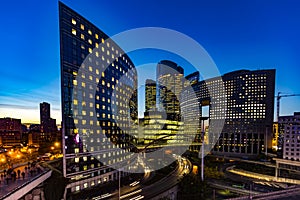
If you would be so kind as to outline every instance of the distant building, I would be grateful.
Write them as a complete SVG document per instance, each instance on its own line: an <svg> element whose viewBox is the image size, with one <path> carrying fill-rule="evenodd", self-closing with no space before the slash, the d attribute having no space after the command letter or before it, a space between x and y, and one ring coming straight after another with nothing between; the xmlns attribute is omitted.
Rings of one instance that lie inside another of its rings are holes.
<svg viewBox="0 0 300 200"><path fill-rule="evenodd" d="M0 145L14 146L19 145L20 145L22 137L22 128L21 119L7 118L0 118Z"/></svg>
<svg viewBox="0 0 300 200"><path fill-rule="evenodd" d="M156 82L154 80L148 79L146 80L145 89L145 112L147 112L156 108Z"/></svg>
<svg viewBox="0 0 300 200"><path fill-rule="evenodd" d="M280 176L284 175L282 173L283 170L295 173L299 175L300 173L300 112L295 112L294 115L286 116L280 116L278 120L279 133L278 148L279 158L275 158L276 164L276 176L280 177Z"/></svg>
<svg viewBox="0 0 300 200"><path fill-rule="evenodd" d="M54 134L55 136L57 131L56 120L51 118L50 115L50 104L45 102L41 103L40 104L40 129L42 137L46 140L53 140Z"/></svg>
<svg viewBox="0 0 300 200"><path fill-rule="evenodd" d="M280 128L280 130L283 134L283 146L282 150L283 154L283 159L287 159L291 160L300 161L300 112L295 112L294 115L288 116L280 116L278 121Z"/></svg>
<svg viewBox="0 0 300 200"><path fill-rule="evenodd" d="M157 100L158 110L166 113L170 119L179 121L181 117L180 104L180 97L183 87L183 78L184 72L183 68L179 66L175 63L171 61L167 60L163 60L158 63L156 72L157 74L156 78L157 84Z"/></svg>

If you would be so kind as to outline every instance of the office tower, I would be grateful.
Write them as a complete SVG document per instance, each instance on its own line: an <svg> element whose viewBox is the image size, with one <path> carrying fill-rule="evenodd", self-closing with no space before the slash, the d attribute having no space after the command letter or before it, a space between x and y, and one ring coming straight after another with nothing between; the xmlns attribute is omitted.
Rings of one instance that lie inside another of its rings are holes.
<svg viewBox="0 0 300 200"><path fill-rule="evenodd" d="M182 91L180 104L181 110L181 115L185 117L183 117L184 125L184 132L186 136L189 136L189 139L192 143L190 147L190 150L194 151L199 149L200 146L195 144L202 142L201 139L201 121L200 121L202 114L202 109L199 94L199 82L200 74L198 71L193 73L186 76L185 78L183 91Z"/></svg>
<svg viewBox="0 0 300 200"><path fill-rule="evenodd" d="M48 119L50 119L50 104L45 102L41 103L40 104L40 123L43 124L47 123Z"/></svg>
<svg viewBox="0 0 300 200"><path fill-rule="evenodd" d="M52 140L54 137L57 131L56 120L51 118L50 115L50 104L46 102L42 102L44 103L40 103L40 124L41 138L43 138L45 140Z"/></svg>
<svg viewBox="0 0 300 200"><path fill-rule="evenodd" d="M222 75L224 76L212 78L196 83L193 87L199 99L201 106L209 105L209 142L216 141L216 134L212 129L217 126L213 122L220 122L224 122L224 126L222 130L219 138L212 151L215 154L225 154L233 156L254 156L261 153L265 153L267 148L271 149L272 143L272 132L274 104L275 70L258 70L254 71L244 70L239 70Z"/></svg>
<svg viewBox="0 0 300 200"><path fill-rule="evenodd" d="M295 112L294 115L288 116L280 116L278 121L280 129L280 131L283 135L282 158L291 160L300 161L300 112Z"/></svg>
<svg viewBox="0 0 300 200"><path fill-rule="evenodd" d="M171 61L165 60L163 60L158 63L157 68L157 95L158 110L166 113L168 117L169 118L173 120L177 120L179 121L181 117L180 112L180 96L182 91L183 85L183 76L184 72L183 68L179 66L175 63Z"/></svg>
<svg viewBox="0 0 300 200"><path fill-rule="evenodd" d="M273 159L277 162L276 163L275 177L281 177L287 172L295 177L299 177L300 169L300 116L300 112L294 112L294 115L286 116L280 116L278 120L278 127L281 138L278 138L278 151L278 157ZM279 143L280 140L283 143Z"/></svg>
<svg viewBox="0 0 300 200"><path fill-rule="evenodd" d="M137 133L136 126L138 122L137 113L137 73L134 65L127 55L123 52L121 48L104 33L94 25L74 11L63 4L59 2L60 41L61 67L62 107L64 157L63 160L63 168L64 176L75 182L68 186L70 192L78 191L98 184L117 179L118 175L118 171L113 168L111 164L121 165L126 166L124 154L130 150L130 142L134 140ZM90 85L95 82L95 86ZM114 146L119 148L117 151ZM95 116L96 121L93 120Z"/></svg>
<svg viewBox="0 0 300 200"><path fill-rule="evenodd" d="M19 146L21 142L22 134L22 130L21 119L7 118L0 118L0 145L15 146Z"/></svg>
<svg viewBox="0 0 300 200"><path fill-rule="evenodd" d="M145 112L147 112L156 108L156 82L150 79L148 79L146 80L145 89Z"/></svg>

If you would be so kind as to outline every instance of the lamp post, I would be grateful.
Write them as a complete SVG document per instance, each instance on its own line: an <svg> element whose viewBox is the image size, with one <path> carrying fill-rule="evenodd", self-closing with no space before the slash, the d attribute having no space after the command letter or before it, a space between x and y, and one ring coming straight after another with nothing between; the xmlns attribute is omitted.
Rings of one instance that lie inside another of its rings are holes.
<svg viewBox="0 0 300 200"><path fill-rule="evenodd" d="M204 181L204 135L205 131L204 126L204 121L209 119L209 117L200 117L200 121L202 121L201 134L202 145L201 148L201 181Z"/></svg>
<svg viewBox="0 0 300 200"><path fill-rule="evenodd" d="M120 168L118 172L119 178L118 176L119 182L119 187L118 196L119 198L118 199L120 200L121 198L120 199L121 195L120 189L121 187L121 170Z"/></svg>

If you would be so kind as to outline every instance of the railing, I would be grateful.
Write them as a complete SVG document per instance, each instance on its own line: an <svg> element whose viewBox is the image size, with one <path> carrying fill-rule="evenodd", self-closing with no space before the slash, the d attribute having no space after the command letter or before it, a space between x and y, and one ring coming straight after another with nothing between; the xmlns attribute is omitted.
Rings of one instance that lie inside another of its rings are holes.
<svg viewBox="0 0 300 200"><path fill-rule="evenodd" d="M52 172L50 169L48 169L46 170L32 179L26 182L19 186L18 186L8 193L1 197L1 199L6 200L12 200L19 199L40 184L46 180L51 176ZM24 187L27 192L21 191Z"/></svg>

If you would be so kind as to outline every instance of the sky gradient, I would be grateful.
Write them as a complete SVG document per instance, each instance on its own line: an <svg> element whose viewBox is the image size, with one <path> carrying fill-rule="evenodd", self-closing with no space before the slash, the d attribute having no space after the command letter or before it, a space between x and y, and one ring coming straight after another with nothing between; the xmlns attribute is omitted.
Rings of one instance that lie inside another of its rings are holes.
<svg viewBox="0 0 300 200"><path fill-rule="evenodd" d="M110 36L129 29L141 27L162 27L172 29L183 33L194 39L206 49L218 67L221 74L236 70L243 69L255 70L260 69L276 69L276 95L279 91L289 94L300 94L299 80L300 72L300 61L299 57L300 49L300 2L296 0L292 1L226 0L198 1L194 0L176 1L167 0L162 2L157 0L138 1L134 0L129 1L63 0L62 2L76 11L94 24L105 33ZM51 115L59 123L61 119L60 106L60 73L59 50L58 2L54 0L48 1L29 0L25 1L7 1L1 2L0 13L2 27L0 33L1 46L0 117L22 118L22 122L32 122L39 123L39 103L45 101L51 104ZM136 66L143 65L145 71L154 71L147 63L155 63L163 59L172 59L184 68L185 62L169 54L152 51L136 52L129 55ZM289 115L296 111L300 111L300 96L281 99L281 115ZM187 70L186 75L193 70ZM144 92L142 87L138 92Z"/></svg>

